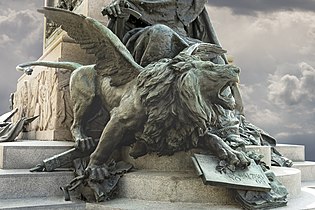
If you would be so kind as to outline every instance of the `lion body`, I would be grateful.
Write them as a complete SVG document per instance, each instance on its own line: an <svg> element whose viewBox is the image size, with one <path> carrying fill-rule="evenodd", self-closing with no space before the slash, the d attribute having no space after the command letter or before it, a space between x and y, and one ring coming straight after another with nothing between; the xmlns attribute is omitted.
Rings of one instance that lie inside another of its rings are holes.
<svg viewBox="0 0 315 210"><path fill-rule="evenodd" d="M163 59L153 64L149 65L139 74L137 78L122 86L112 86L108 77L99 77L92 68L84 70L80 69L73 73L71 80L71 95L75 107L74 112L79 111L82 113L74 113L74 123L82 123L78 118L82 117L93 97L99 96L102 100L103 106L110 114L111 121L118 117L117 121L122 122L120 126L133 125L125 128L128 133L142 133L134 138L146 144L149 152L156 152L162 155L169 155L175 152L197 147L200 133L205 133L214 122L216 118L211 107L211 100L217 98L217 94L224 85L229 82L238 80L238 72L230 71L226 65L215 65L209 62L201 61L198 57L192 56L178 56L173 59ZM73 132L74 136L82 137L80 132ZM124 136L122 140L112 139L109 141L122 141L127 138ZM91 81L93 82L83 84L82 81ZM205 84L203 80L210 81ZM203 67L204 63L210 63ZM212 76L212 80L207 79ZM72 128L76 128L75 124Z"/></svg>

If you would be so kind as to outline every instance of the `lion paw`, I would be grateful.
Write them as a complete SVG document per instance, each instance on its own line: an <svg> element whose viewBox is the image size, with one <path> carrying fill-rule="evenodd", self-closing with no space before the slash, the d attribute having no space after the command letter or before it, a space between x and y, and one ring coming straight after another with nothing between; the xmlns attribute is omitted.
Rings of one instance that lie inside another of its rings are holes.
<svg viewBox="0 0 315 210"><path fill-rule="evenodd" d="M110 176L110 174L108 170L108 166L105 164L101 165L90 165L85 169L85 173L89 178L91 181L102 182L102 181Z"/></svg>
<svg viewBox="0 0 315 210"><path fill-rule="evenodd" d="M236 167L245 168L250 164L250 160L246 155L244 152L235 150L231 148L227 149L225 147L225 153L221 159L223 159L227 161L231 165L235 165Z"/></svg>
<svg viewBox="0 0 315 210"><path fill-rule="evenodd" d="M90 137L85 137L87 138L83 138L77 139L76 138L75 143L74 147L82 151L82 152L89 151L92 149L93 149L97 146L97 142L93 139Z"/></svg>
<svg viewBox="0 0 315 210"><path fill-rule="evenodd" d="M237 167L243 168L247 167L250 163L250 158L246 156L246 154L242 151L238 151L233 149L219 137L213 134L208 134L209 139L208 137L206 144L210 149L212 149L219 159L224 160L230 164L231 165L233 165Z"/></svg>

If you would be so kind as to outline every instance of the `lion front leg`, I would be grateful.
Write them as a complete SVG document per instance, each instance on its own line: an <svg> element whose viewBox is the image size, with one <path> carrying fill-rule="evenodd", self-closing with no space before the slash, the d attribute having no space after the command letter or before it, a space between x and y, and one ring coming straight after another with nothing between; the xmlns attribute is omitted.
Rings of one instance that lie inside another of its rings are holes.
<svg viewBox="0 0 315 210"><path fill-rule="evenodd" d="M145 119L145 115L142 106L137 105L133 102L131 97L129 101L128 100L119 107L115 108L111 113L112 115L110 120L104 129L97 147L95 151L90 155L90 161L86 170L91 180L102 180L108 177L107 168L106 164L109 160L112 154L118 147L124 143L124 138L126 133L132 131L136 131L143 123Z"/></svg>
<svg viewBox="0 0 315 210"><path fill-rule="evenodd" d="M84 125L86 120L85 117L89 107L91 106L96 95L95 78L95 73L92 67L86 66L81 68L80 68L73 71L70 80L70 95L73 106L73 123L70 130L75 141L75 147L83 151L88 150L95 147L95 141L91 138L85 135Z"/></svg>
<svg viewBox="0 0 315 210"><path fill-rule="evenodd" d="M227 144L221 138L216 135L209 133L204 137L205 145L206 147L214 152L218 158L222 160L226 160L229 164L237 166L242 168L246 167L250 164L250 160L246 155L244 152L235 150L233 149Z"/></svg>

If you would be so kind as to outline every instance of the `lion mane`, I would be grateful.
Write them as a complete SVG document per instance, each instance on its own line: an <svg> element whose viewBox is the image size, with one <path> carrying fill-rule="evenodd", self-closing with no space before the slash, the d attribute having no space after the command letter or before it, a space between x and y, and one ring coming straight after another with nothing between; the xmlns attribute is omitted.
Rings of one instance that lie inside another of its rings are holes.
<svg viewBox="0 0 315 210"><path fill-rule="evenodd" d="M160 155L170 155L178 151L185 151L197 146L200 135L204 134L208 129L212 121L214 112L211 107L205 101L202 96L198 79L194 71L195 68L193 62L199 57L180 55L171 60L169 59L163 59L156 63L148 65L145 70L141 72L137 79L137 86L140 93L140 99L146 111L147 119L142 134L136 139L147 144L148 152L156 152Z"/></svg>

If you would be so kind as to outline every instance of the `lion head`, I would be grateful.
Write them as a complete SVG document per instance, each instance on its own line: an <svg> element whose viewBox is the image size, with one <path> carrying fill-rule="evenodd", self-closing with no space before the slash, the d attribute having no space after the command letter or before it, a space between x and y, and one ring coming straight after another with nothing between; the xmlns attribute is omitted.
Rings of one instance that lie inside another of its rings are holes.
<svg viewBox="0 0 315 210"><path fill-rule="evenodd" d="M218 65L208 61L203 61L197 56L181 53L173 59L164 59L149 65L141 72L137 79L137 85L141 101L146 111L147 118L142 135L137 139L146 143L150 152L157 152L162 155L171 154L175 152L189 149L197 146L199 136L201 132L206 132L213 122L214 118L214 112L211 106L213 104L219 104L225 107L232 107L226 103L231 102L224 94L227 88L233 83L238 82L240 69L231 65Z"/></svg>

